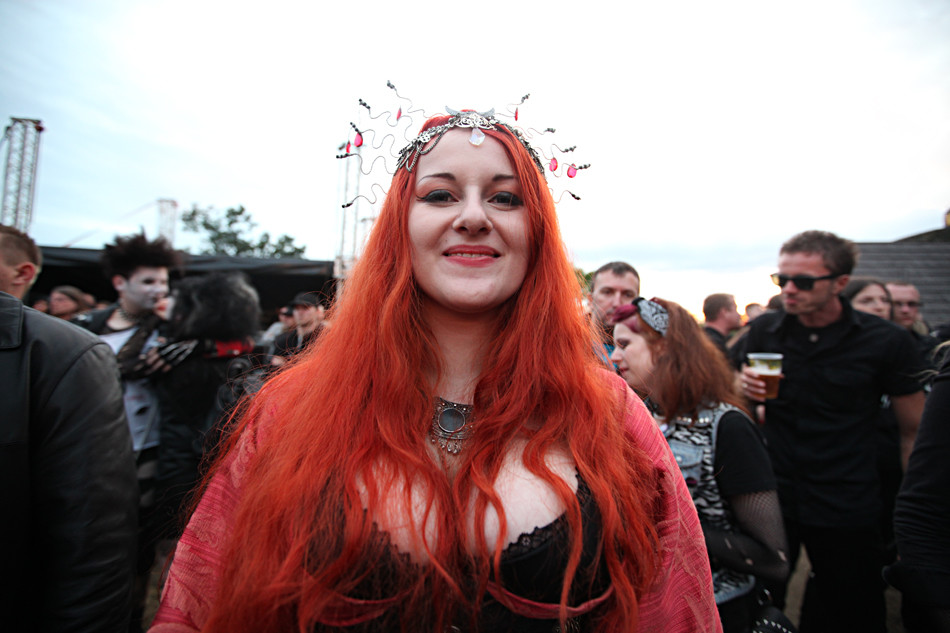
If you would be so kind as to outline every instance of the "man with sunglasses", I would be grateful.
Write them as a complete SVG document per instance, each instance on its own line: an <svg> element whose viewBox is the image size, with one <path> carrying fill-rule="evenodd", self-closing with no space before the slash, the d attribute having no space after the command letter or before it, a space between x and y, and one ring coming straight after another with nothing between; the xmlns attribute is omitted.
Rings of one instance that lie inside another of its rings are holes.
<svg viewBox="0 0 950 633"><path fill-rule="evenodd" d="M882 395L889 394L901 430L902 458L906 465L924 403L923 393L916 377L923 366L914 342L906 331L883 319L854 310L840 293L848 282L859 252L853 243L828 232L807 231L790 238L780 249L778 269L772 280L781 287L784 312L764 314L751 324L746 351L783 353L783 375L777 398L765 400L765 384L747 367L743 367L742 384L745 395L754 402L765 402L765 432L776 475L794 567L801 544L806 548L812 567L801 615L801 633L828 630L885 633L885 607L881 577L884 553L879 524L880 508L875 439ZM784 586L774 592L783 603Z"/></svg>

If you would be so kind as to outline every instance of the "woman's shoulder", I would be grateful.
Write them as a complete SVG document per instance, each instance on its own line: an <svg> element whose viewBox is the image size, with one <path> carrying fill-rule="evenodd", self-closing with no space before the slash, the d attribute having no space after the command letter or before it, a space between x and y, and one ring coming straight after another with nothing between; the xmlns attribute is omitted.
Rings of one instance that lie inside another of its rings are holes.
<svg viewBox="0 0 950 633"><path fill-rule="evenodd" d="M655 464L662 462L665 466L669 456L669 448L666 440L648 409L639 396L635 394L622 378L616 374L605 369L599 371L603 380L615 388L617 396L623 407L623 423L626 432L637 445L648 454Z"/></svg>
<svg viewBox="0 0 950 633"><path fill-rule="evenodd" d="M731 406L724 409L719 419L718 430L719 435L724 433L728 434L759 435L760 433L757 424L745 412L740 409Z"/></svg>
<svg viewBox="0 0 950 633"><path fill-rule="evenodd" d="M628 388L623 378L614 371L612 371L601 365L593 368L592 371L598 378L620 390Z"/></svg>

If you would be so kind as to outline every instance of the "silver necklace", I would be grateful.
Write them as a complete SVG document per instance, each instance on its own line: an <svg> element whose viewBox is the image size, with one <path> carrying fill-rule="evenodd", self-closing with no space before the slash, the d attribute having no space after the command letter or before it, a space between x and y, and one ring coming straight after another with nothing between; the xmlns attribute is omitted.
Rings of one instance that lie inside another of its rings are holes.
<svg viewBox="0 0 950 633"><path fill-rule="evenodd" d="M473 421L472 417L473 405L467 405L450 402L438 396L429 435L431 442L450 454L457 455L463 447L464 441L471 437L473 429Z"/></svg>

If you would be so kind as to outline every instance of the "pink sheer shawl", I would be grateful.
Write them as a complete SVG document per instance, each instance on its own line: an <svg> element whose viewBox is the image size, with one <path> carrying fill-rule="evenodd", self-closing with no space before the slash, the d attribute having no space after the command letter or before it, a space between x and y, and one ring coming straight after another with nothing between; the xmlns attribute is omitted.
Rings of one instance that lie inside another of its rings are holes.
<svg viewBox="0 0 950 633"><path fill-rule="evenodd" d="M626 426L637 443L649 456L662 474L662 518L658 525L661 553L659 572L652 589L641 598L638 633L722 633L713 595L710 568L701 529L693 503L666 442L644 405L616 375L608 379L619 381L618 390L623 389L626 407ZM212 480L178 544L164 589L160 608L150 630L155 633L179 633L200 631L209 617L223 566L223 550L229 536L232 515L241 493L244 478L256 450L255 437L247 433ZM495 588L496 597L511 610L529 617L556 617L558 606L530 602ZM360 615L360 621L375 607L388 609L387 601L363 601ZM586 611L607 598L606 594L582 606Z"/></svg>

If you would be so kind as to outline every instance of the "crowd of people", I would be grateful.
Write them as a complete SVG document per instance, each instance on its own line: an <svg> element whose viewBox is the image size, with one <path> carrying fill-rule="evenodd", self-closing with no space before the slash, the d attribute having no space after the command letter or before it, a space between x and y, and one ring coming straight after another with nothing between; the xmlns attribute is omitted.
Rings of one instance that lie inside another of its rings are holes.
<svg viewBox="0 0 950 633"><path fill-rule="evenodd" d="M581 290L565 253L540 159L523 135L490 115L465 111L432 118L405 150L363 256L335 301L303 289L263 328L257 291L239 274L217 274L170 281L182 258L165 240L121 235L103 249L102 266L118 298L104 307L72 285L52 290L46 315L21 304L43 266L36 243L18 230L0 226L0 373L13 387L2 435L6 552L0 556L1 602L12 630L292 631L756 631L766 616L792 631L783 614L789 574L804 550L811 564L799 630L885 633L884 577L903 592L903 619L909 631L950 631L950 520L947 415L950 383L944 345L922 325L920 294L912 284L853 277L857 246L829 232L806 231L781 244L774 281L781 291L765 305L749 304L742 319L733 294L715 293L704 301L702 324L671 299L642 297L640 273L625 261L604 264ZM152 623L143 616L149 573L168 560L161 605ZM746 360L751 353L781 354L782 368L776 394Z"/></svg>

